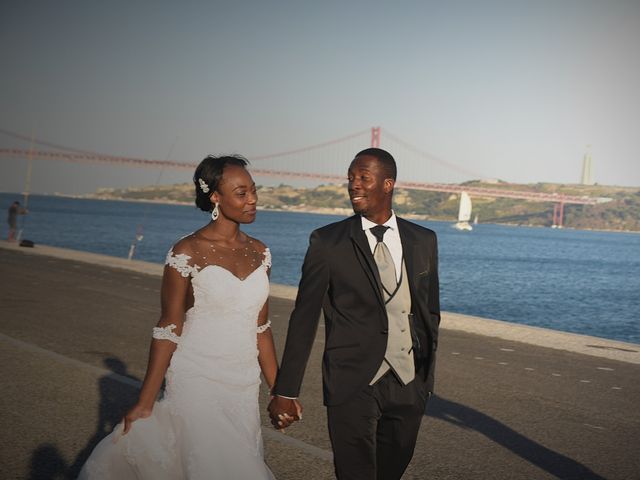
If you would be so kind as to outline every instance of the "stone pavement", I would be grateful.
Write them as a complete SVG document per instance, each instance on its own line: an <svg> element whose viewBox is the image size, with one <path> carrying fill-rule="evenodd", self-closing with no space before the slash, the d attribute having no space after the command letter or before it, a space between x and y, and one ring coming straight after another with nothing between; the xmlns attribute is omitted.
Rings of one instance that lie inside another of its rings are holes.
<svg viewBox="0 0 640 480"><path fill-rule="evenodd" d="M640 346L448 314L443 319L437 370L437 393L427 407L416 450L404 479L640 479ZM48 248L24 249L0 242L0 352L3 388L0 404L0 478L74 478L93 445L111 429L134 399L146 366L150 332L159 315L160 266L65 250ZM261 396L266 460L279 480L304 478L309 480L334 478L321 398L320 362L324 336L321 324L307 370L301 400L305 408L303 420L282 435L269 427L265 411L267 391ZM278 352L282 350L294 289L274 285L271 301L271 316Z"/></svg>

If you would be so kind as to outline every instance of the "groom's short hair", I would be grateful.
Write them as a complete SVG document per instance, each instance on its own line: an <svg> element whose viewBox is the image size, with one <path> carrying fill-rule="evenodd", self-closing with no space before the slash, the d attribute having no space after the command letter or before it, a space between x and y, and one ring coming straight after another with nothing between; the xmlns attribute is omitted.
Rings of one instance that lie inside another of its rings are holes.
<svg viewBox="0 0 640 480"><path fill-rule="evenodd" d="M385 150L378 148L368 148L363 150L356 154L355 158L362 156L372 156L376 158L379 162L383 168L386 178L392 178L395 182L397 175L397 170L396 163L393 157L390 153Z"/></svg>

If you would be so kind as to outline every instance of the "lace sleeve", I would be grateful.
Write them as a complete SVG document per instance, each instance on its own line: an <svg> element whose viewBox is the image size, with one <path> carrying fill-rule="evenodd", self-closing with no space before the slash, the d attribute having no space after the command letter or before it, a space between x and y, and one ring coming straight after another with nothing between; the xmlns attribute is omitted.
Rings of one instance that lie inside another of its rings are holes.
<svg viewBox="0 0 640 480"><path fill-rule="evenodd" d="M173 332L177 326L174 324L170 324L165 327L154 327L153 330L152 337L156 339L163 340L168 340L178 344L180 337Z"/></svg>
<svg viewBox="0 0 640 480"><path fill-rule="evenodd" d="M257 333L264 333L267 329L271 327L271 322L269 319L266 323L257 327Z"/></svg>
<svg viewBox="0 0 640 480"><path fill-rule="evenodd" d="M194 276L197 274L200 267L194 264L193 266L188 263L191 258L191 256L183 253L175 254L172 248L167 254L165 261L165 264L175 269L184 277Z"/></svg>
<svg viewBox="0 0 640 480"><path fill-rule="evenodd" d="M264 257L262 261L262 265L267 269L271 268L272 264L272 257L269 248L266 248L263 253Z"/></svg>

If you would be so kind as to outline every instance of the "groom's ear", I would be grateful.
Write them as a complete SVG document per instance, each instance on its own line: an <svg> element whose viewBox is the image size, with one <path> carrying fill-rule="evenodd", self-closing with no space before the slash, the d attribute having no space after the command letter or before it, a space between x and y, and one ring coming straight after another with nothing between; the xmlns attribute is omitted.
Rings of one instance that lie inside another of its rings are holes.
<svg viewBox="0 0 640 480"><path fill-rule="evenodd" d="M395 180L391 178L386 178L383 183L383 190L385 194L389 194L393 192L395 184Z"/></svg>

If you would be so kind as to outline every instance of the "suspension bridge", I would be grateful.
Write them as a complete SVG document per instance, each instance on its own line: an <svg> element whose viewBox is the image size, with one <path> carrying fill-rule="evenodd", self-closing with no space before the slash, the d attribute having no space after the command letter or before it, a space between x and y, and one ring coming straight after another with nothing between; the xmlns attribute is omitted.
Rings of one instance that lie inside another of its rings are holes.
<svg viewBox="0 0 640 480"><path fill-rule="evenodd" d="M267 154L250 156L252 174L258 177L272 177L284 179L296 178L326 183L346 183L346 162L358 151L368 146L381 148L383 133L382 127L373 127L335 139L294 149ZM0 134L31 143L29 149L0 148L0 157L11 159L39 160L88 164L110 164L116 166L187 170L192 171L198 163L114 156L70 147L34 138L18 133L0 129ZM507 188L491 188L449 183L430 183L410 181L399 181L396 186L400 188L459 194L465 190L471 197L504 198L538 202L549 202L554 204L553 224L557 226L562 226L564 204L594 205L602 201L593 197L516 190ZM400 171L412 178L426 178L434 176L434 172L446 170L468 179L482 179L483 175L450 162L419 148L384 130L384 147L405 165ZM34 148L35 144L46 149Z"/></svg>

